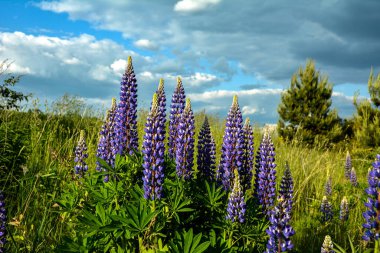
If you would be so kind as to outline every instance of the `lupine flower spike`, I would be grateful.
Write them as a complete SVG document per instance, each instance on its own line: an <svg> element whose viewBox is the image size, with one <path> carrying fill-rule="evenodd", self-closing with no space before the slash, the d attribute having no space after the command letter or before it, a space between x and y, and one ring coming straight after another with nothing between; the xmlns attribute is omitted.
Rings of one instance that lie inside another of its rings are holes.
<svg viewBox="0 0 380 253"><path fill-rule="evenodd" d="M7 220L6 214L5 201L4 194L0 189L0 253L4 253L5 251L5 245L7 241L6 238L6 218Z"/></svg>
<svg viewBox="0 0 380 253"><path fill-rule="evenodd" d="M194 162L194 117L193 112L191 108L191 104L190 99L187 99L185 108L180 118L178 126L177 138L176 143L176 169L178 177L186 180L191 178L193 172L192 170Z"/></svg>
<svg viewBox="0 0 380 253"><path fill-rule="evenodd" d="M99 141L97 152L97 157L103 159L110 167L114 167L115 157L116 152L115 147L115 121L116 111L117 107L115 98L113 98L111 108L107 113L106 119L104 123L100 132L100 136ZM96 170L99 171L105 170L97 160L96 165L97 163ZM108 182L108 174L103 181Z"/></svg>
<svg viewBox="0 0 380 253"><path fill-rule="evenodd" d="M332 205L328 200L326 196L323 196L323 197L320 209L322 213L322 221L325 222L326 222L332 219L333 218L333 214Z"/></svg>
<svg viewBox="0 0 380 253"><path fill-rule="evenodd" d="M116 133L116 147L117 153L122 155L127 154L133 154L138 148L137 120L137 82L134 71L132 63L132 58L128 56L128 61L126 69L121 82L120 99L117 110L116 127L115 129Z"/></svg>
<svg viewBox="0 0 380 253"><path fill-rule="evenodd" d="M239 175L237 170L235 170L234 173L234 182L233 186L232 191L229 196L227 211L227 216L225 217L233 222L245 223L245 220L246 204L244 198L244 194L241 188Z"/></svg>
<svg viewBox="0 0 380 253"><path fill-rule="evenodd" d="M83 177L87 171L88 170L88 166L86 162L86 160L88 156L87 151L87 147L85 139L85 134L84 130L81 130L80 134L80 138L78 142L78 144L75 150L75 160L74 158L75 166L75 172L79 177Z"/></svg>
<svg viewBox="0 0 380 253"><path fill-rule="evenodd" d="M292 209L293 199L293 192L294 186L292 177L290 169L288 164L286 162L285 167L285 169L284 174L281 180L280 188L279 192L280 196L283 196L284 200L288 202L287 205L288 205L289 215Z"/></svg>
<svg viewBox="0 0 380 253"><path fill-rule="evenodd" d="M253 131L249 118L247 118L243 127L243 139L242 148L243 152L242 155L242 164L241 169L239 173L241 179L241 183L244 191L251 188L251 183L254 166L254 142Z"/></svg>
<svg viewBox="0 0 380 253"><path fill-rule="evenodd" d="M352 185L356 187L358 184L357 180L357 176L356 172L354 168L351 169L350 177L350 181Z"/></svg>
<svg viewBox="0 0 380 253"><path fill-rule="evenodd" d="M169 157L174 158L175 158L176 149L176 145L178 126L181 115L185 107L185 100L186 98L184 89L181 80L178 76L177 81L177 85L173 94L171 104L170 114L168 143L169 151Z"/></svg>
<svg viewBox="0 0 380 253"><path fill-rule="evenodd" d="M349 220L348 219L349 213L349 208L348 201L346 197L347 196L344 196L341 202L340 207L340 220L345 221Z"/></svg>
<svg viewBox="0 0 380 253"><path fill-rule="evenodd" d="M269 239L267 244L267 248L266 252L269 253L286 252L292 249L293 245L290 239L295 233L294 229L290 226L290 212L288 204L288 201L284 199L284 196L280 196L278 199L278 203L275 208L271 212L270 221L271 225L266 231L269 236Z"/></svg>
<svg viewBox="0 0 380 253"><path fill-rule="evenodd" d="M164 127L159 109L157 93L154 93L151 109L149 114L147 120L145 127L145 133L143 139L143 181L144 195L145 199L152 199L150 200L160 199L162 195L162 186L164 179L164 160L165 146L164 142L165 138Z"/></svg>
<svg viewBox="0 0 380 253"><path fill-rule="evenodd" d="M380 222L379 218L380 208L380 193L379 195L380 189L380 155L378 154L374 163L373 162L373 167L369 174L368 180L369 186L366 190L368 197L367 201L365 204L367 210L362 214L366 221L363 225L365 232L362 238L367 241L374 241L380 239Z"/></svg>
<svg viewBox="0 0 380 253"><path fill-rule="evenodd" d="M330 176L329 175L325 185L325 195L327 196L331 196L332 194L332 177Z"/></svg>
<svg viewBox="0 0 380 253"><path fill-rule="evenodd" d="M202 125L200 132L199 132L197 149L198 149L197 163L198 175L197 177L200 178L205 179L209 181L214 181L215 169L216 168L215 163L215 143L212 137L210 127L207 116L206 116Z"/></svg>
<svg viewBox="0 0 380 253"><path fill-rule="evenodd" d="M156 92L158 96L158 103L159 109L161 116L161 120L164 126L166 126L166 99L164 87L164 80L161 78L159 82L159 84L158 88ZM166 129L164 128L165 133L166 133Z"/></svg>
<svg viewBox="0 0 380 253"><path fill-rule="evenodd" d="M255 194L258 199L259 203L262 207L264 213L270 218L272 208L274 204L276 187L276 170L274 146L268 132L265 132L262 139L256 158L256 166L255 189Z"/></svg>
<svg viewBox="0 0 380 253"><path fill-rule="evenodd" d="M328 235L326 235L323 243L321 249L321 253L335 253L335 251L333 249L333 243L330 236Z"/></svg>
<svg viewBox="0 0 380 253"><path fill-rule="evenodd" d="M243 144L244 139L243 134L242 115L239 107L237 95L233 96L233 101L227 117L225 130L222 147L221 158L220 163L217 174L217 180L223 184L225 190L229 190L232 189L233 180L234 174L235 169L240 171L242 166Z"/></svg>
<svg viewBox="0 0 380 253"><path fill-rule="evenodd" d="M350 175L352 167L351 157L349 152L347 150L345 165L345 177L348 179L350 179Z"/></svg>

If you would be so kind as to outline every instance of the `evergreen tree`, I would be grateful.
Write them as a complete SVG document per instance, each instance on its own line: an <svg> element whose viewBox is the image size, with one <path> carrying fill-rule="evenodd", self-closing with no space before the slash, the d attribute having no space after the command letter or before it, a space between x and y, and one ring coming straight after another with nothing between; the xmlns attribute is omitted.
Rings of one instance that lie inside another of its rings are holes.
<svg viewBox="0 0 380 253"><path fill-rule="evenodd" d="M370 147L374 147L380 145L380 127L379 129L380 121L380 72L377 77L374 81L373 74L373 70L371 70L368 82L368 88L371 100L366 100L358 102L356 95L354 99L354 104L356 108L356 114L354 117L354 122L353 126L354 130L354 134L356 139L360 145Z"/></svg>
<svg viewBox="0 0 380 253"><path fill-rule="evenodd" d="M313 144L318 141L329 142L335 142L340 135L341 129L339 124L339 119L335 110L331 111L330 108L332 102L331 98L332 94L332 85L328 82L328 78L323 76L315 68L314 61L308 60L304 69L302 67L292 76L290 88L281 94L281 102L278 109L280 119L278 123L278 129L280 136L287 140L292 140L296 138L308 144Z"/></svg>

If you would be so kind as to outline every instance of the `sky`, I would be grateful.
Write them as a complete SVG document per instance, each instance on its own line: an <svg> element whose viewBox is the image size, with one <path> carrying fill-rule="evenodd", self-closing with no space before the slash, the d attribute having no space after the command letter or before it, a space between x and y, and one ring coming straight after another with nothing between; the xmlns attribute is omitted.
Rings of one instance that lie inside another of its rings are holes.
<svg viewBox="0 0 380 253"><path fill-rule="evenodd" d="M182 78L186 94L191 99L193 110L226 116L235 94L239 96L239 103L244 117L249 117L252 122L260 124L278 122L277 108L283 91L289 88L292 75L310 59L315 60L316 67L322 75L326 75L333 86L333 107L343 119L349 117L354 113L353 98L356 93L363 99L368 98L367 83L371 66L376 74L380 71L380 29L379 0L324 0L320 1L302 0L283 1L269 0L264 1L226 0L110 0L82 0L32 1L0 0L0 61L7 59L13 62L8 72L23 75L17 89L43 101L52 101L68 93L82 98L87 104L107 109L110 105L112 97L118 98L121 78L125 68L128 55L132 57L138 84L139 107L148 109L152 96L158 85L160 77L164 79L167 98L170 102L178 75Z"/></svg>

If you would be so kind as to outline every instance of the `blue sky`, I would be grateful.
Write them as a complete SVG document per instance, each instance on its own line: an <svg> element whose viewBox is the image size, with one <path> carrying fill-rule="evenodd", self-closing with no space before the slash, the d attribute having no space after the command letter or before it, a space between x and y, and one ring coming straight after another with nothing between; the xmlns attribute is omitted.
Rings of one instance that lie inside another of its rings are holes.
<svg viewBox="0 0 380 253"><path fill-rule="evenodd" d="M82 1L67 0L49 1L1 1L0 14L2 18L0 25L0 60L7 59L13 61L9 71L23 75L18 89L32 93L41 100L52 101L67 93L79 96L89 104L108 107L112 97L118 97L120 80L128 55L132 56L139 86L139 106L147 107L160 78L165 78L166 93L170 101L177 75L182 77L187 95L191 98L194 109L225 116L232 101L232 96L237 93L243 115L260 124L277 122L277 109L281 92L289 87L292 74L310 58L315 59L317 68L324 74L329 76L329 81L334 85L333 104L341 117L349 117L354 111L352 100L356 91L364 98L368 97L367 86L369 71L372 66L376 74L380 69L380 42L380 34L377 28L380 18L377 12L380 6L379 1L328 0L313 2L313 9L307 1L296 0L288 2L271 0L266 1L188 0L154 1L104 0Z"/></svg>

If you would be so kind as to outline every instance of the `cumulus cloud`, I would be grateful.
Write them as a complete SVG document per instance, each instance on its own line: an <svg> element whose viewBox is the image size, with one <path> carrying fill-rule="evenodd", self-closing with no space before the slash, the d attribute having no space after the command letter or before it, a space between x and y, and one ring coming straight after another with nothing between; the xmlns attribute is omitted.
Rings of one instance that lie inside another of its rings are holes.
<svg viewBox="0 0 380 253"><path fill-rule="evenodd" d="M205 9L210 6L218 4L221 0L182 0L178 2L177 2L174 7L174 10L178 12L190 12L199 11Z"/></svg>
<svg viewBox="0 0 380 253"><path fill-rule="evenodd" d="M136 46L143 49L153 50L157 50L159 49L157 45L151 41L147 39L141 39L134 42L135 47Z"/></svg>

